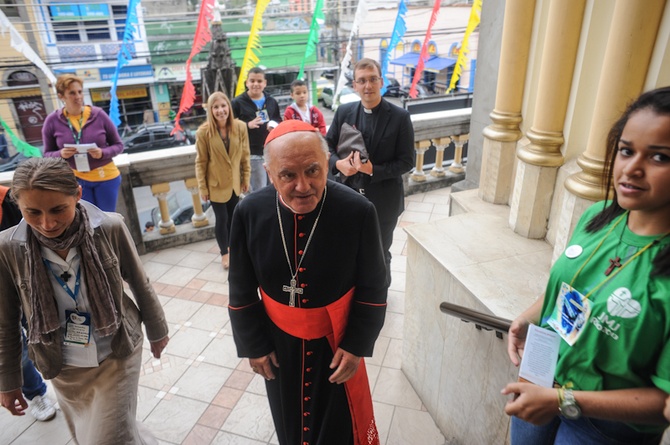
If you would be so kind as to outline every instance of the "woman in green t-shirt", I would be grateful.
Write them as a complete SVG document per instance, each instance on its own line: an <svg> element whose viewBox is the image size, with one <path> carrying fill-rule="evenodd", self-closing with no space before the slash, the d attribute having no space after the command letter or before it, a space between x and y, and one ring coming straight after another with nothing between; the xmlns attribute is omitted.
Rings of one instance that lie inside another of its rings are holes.
<svg viewBox="0 0 670 445"><path fill-rule="evenodd" d="M670 387L670 86L644 93L629 107L611 129L607 138L608 154L604 169L605 189L614 191L611 200L595 204L583 214L565 251L553 266L544 296L514 320L509 330L508 351L512 362L517 366L524 349L528 326L532 324L554 331L561 337L555 376L555 389L520 382L508 384L502 394L515 394L504 410L512 417L511 444L658 444L667 422L662 415Z"/></svg>

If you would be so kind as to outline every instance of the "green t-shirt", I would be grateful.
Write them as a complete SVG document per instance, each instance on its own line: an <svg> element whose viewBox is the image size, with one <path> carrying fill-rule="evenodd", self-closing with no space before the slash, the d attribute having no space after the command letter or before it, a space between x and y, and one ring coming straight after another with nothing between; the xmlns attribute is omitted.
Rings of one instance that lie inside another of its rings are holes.
<svg viewBox="0 0 670 445"><path fill-rule="evenodd" d="M653 245L614 275L615 269L608 280L589 297L592 309L581 335L573 346L562 340L555 378L560 385L572 382L576 390L608 390L655 386L670 394L670 277L650 277L654 258L661 248L670 244L670 235L658 243ZM576 273L616 222L618 217L596 233L585 233L585 226L603 207L603 202L592 205L582 216L567 247L580 246L584 251L572 259L564 252L552 267L542 310L541 326L550 329L546 321L555 308L557 295L563 282L570 284ZM584 296L608 277L604 274L612 259L618 256L622 265L637 252L659 236L638 236L627 228L627 214L605 240L574 281L573 287ZM662 431L664 427L634 426L639 431ZM573 247L570 254L579 250Z"/></svg>

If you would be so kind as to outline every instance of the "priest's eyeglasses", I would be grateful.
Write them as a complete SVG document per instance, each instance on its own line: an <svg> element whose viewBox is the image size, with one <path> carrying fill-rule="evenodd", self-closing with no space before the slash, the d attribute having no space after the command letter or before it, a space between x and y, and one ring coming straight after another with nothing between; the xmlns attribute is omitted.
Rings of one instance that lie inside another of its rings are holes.
<svg viewBox="0 0 670 445"><path fill-rule="evenodd" d="M355 80L355 83L362 86L369 82L371 84L375 84L382 79L379 77L373 76L366 79L367 78L360 78Z"/></svg>

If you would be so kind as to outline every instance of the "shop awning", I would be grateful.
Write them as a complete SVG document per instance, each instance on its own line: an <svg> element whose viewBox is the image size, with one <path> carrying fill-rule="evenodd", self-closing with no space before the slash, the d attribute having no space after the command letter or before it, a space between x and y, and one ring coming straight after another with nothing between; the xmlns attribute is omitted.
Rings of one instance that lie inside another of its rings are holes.
<svg viewBox="0 0 670 445"><path fill-rule="evenodd" d="M437 56L432 56L424 63L424 69L434 71L440 71L449 67L456 63L456 59L452 58L445 58ZM420 53L411 52L390 61L391 64L405 66L411 66L413 67L417 66Z"/></svg>
<svg viewBox="0 0 670 445"><path fill-rule="evenodd" d="M420 53L410 52L390 61L391 64L405 66L407 65L416 66L419 58Z"/></svg>
<svg viewBox="0 0 670 445"><path fill-rule="evenodd" d="M456 58L444 58L435 56L427 61L425 64L425 69L440 71L449 67L456 63Z"/></svg>

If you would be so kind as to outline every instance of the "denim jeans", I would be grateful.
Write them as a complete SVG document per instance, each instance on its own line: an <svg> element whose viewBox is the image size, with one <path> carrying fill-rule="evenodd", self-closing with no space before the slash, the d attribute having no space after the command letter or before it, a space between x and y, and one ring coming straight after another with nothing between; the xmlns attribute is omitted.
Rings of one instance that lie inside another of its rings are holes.
<svg viewBox="0 0 670 445"><path fill-rule="evenodd" d="M264 161L262 156L255 155L251 155L250 163L251 167L250 180L250 192L256 191L266 186L268 182L266 172L263 165Z"/></svg>
<svg viewBox="0 0 670 445"><path fill-rule="evenodd" d="M536 426L512 416L510 435L512 445L638 445L657 444L660 439L660 434L647 434L638 432L623 422L610 421L583 417L576 420L570 420L560 417L556 417L546 425Z"/></svg>
<svg viewBox="0 0 670 445"><path fill-rule="evenodd" d="M93 204L104 211L111 212L116 211L116 206L118 198L118 194L121 182L121 175L109 180L97 182L88 181L78 178L77 179L82 188L82 199Z"/></svg>
<svg viewBox="0 0 670 445"><path fill-rule="evenodd" d="M42 396L46 394L47 388L41 376L28 356L28 349L25 334L22 334L23 340L22 363L22 369L23 381L22 392L27 399L31 400L36 396Z"/></svg>

